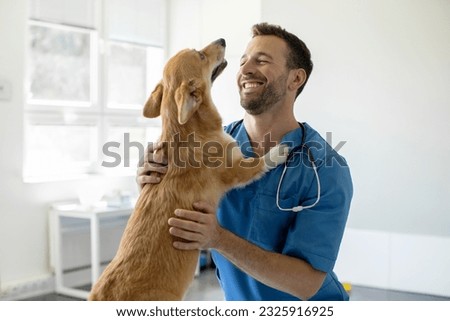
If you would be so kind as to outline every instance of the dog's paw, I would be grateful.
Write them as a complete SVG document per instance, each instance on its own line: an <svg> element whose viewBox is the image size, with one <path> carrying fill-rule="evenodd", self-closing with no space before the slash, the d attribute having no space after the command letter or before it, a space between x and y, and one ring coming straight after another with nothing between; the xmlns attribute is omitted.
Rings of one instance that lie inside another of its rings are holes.
<svg viewBox="0 0 450 321"><path fill-rule="evenodd" d="M274 147L266 154L264 156L265 163L268 170L270 170L276 167L281 164L285 163L287 159L289 152L289 147L286 145L282 144Z"/></svg>

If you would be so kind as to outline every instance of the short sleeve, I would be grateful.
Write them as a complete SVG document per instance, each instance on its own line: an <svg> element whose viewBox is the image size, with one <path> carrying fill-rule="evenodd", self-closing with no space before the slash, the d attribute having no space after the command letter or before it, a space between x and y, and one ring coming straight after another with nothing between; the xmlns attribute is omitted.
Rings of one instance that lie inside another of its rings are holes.
<svg viewBox="0 0 450 321"><path fill-rule="evenodd" d="M305 209L297 214L289 229L283 252L283 254L300 258L306 261L316 269L326 272L332 271L336 260L343 235L347 219L353 193L353 189L351 177L349 169L344 159L341 156L339 162L335 161L331 164L323 163L318 169L318 173L321 185L321 199L317 205L309 209ZM309 204L314 202L317 196L317 185L313 183L308 193L305 203Z"/></svg>

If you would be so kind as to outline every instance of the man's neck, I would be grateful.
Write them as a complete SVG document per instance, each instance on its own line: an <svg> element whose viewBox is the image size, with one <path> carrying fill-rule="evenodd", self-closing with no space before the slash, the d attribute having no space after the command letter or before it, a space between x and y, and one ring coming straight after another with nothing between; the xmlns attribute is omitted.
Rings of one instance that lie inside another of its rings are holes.
<svg viewBox="0 0 450 321"><path fill-rule="evenodd" d="M273 147L280 142L283 136L287 133L299 127L298 123L293 114L281 114L266 113L259 115L253 115L245 114L244 119L244 124L254 151L259 157L266 153Z"/></svg>

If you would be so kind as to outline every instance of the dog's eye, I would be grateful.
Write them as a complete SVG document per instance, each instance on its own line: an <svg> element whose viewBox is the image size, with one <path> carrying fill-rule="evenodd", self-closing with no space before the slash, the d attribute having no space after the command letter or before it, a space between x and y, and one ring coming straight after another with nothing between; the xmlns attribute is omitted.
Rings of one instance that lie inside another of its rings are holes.
<svg viewBox="0 0 450 321"><path fill-rule="evenodd" d="M199 51L199 55L201 59L202 60L206 59L206 57L204 53L200 52Z"/></svg>

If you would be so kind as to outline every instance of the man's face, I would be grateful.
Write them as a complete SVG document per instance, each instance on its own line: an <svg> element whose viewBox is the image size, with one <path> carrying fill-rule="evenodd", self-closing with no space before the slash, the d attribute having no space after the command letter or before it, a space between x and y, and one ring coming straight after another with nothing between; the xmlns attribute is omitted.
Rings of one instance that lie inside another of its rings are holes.
<svg viewBox="0 0 450 321"><path fill-rule="evenodd" d="M249 114L258 115L273 108L286 96L288 74L288 70L286 66L286 60L288 49L287 44L281 39L275 36L256 36L250 41L244 54L241 59L240 66L237 76L237 80L240 96L241 105Z"/></svg>

